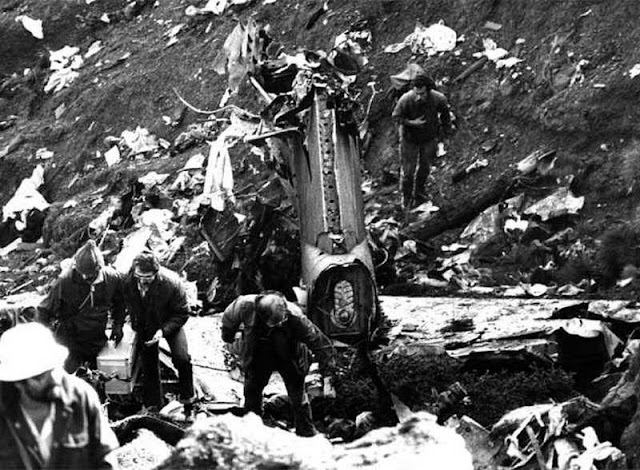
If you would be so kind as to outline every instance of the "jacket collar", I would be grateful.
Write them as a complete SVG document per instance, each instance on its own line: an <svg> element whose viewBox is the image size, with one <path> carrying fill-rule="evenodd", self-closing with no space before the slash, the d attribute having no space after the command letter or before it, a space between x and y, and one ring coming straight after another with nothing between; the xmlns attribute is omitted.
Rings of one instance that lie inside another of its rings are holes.
<svg viewBox="0 0 640 470"><path fill-rule="evenodd" d="M69 387L67 386L68 378L63 370L61 368L52 370L52 374L55 385L51 391L51 395L54 402L59 403L62 409L69 412L72 410L72 398L69 392Z"/></svg>

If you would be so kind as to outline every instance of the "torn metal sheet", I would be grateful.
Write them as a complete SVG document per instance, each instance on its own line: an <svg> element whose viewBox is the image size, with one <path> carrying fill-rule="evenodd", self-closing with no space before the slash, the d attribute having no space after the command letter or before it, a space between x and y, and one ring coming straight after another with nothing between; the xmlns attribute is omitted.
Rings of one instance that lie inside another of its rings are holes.
<svg viewBox="0 0 640 470"><path fill-rule="evenodd" d="M531 205L524 210L524 214L529 216L538 215L543 222L551 219L565 215L573 215L579 213L584 206L585 198L584 196L577 197L573 196L572 192L566 187L561 187L553 193L545 198Z"/></svg>

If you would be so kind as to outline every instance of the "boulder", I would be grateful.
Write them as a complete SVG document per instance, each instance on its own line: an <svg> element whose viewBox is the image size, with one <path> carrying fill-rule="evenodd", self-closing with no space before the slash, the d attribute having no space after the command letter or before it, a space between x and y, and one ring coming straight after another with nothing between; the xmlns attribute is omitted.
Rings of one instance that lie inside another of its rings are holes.
<svg viewBox="0 0 640 470"><path fill-rule="evenodd" d="M266 427L255 413L240 418L229 414L198 420L188 429L185 438L178 442L171 456L158 468L166 470L177 468L185 469L208 468L255 470L268 468L308 470L338 470L370 468L398 469L411 468L445 468L449 470L473 470L472 456L465 446L465 440L453 430L436 424L436 416L419 411L397 426L376 429L348 445L334 446L322 435L309 438L304 438L278 428Z"/></svg>
<svg viewBox="0 0 640 470"><path fill-rule="evenodd" d="M426 412L419 412L414 414L405 421L394 427L379 428L370 432L361 438L336 451L335 456L337 469L396 469L425 468L457 470L473 470L472 456L465 446L464 438L451 429L436 424L436 417Z"/></svg>

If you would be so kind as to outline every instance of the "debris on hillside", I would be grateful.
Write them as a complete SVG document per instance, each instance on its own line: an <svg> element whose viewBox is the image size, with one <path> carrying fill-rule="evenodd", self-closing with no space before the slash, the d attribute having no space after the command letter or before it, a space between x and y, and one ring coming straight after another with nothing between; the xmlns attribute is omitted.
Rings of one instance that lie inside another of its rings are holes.
<svg viewBox="0 0 640 470"><path fill-rule="evenodd" d="M400 43L390 45L385 48L383 52L392 53L396 53L409 46L413 54L431 56L441 52L451 51L456 47L457 35L454 30L444 25L443 21L427 27L425 27L417 21L414 32L409 35Z"/></svg>
<svg viewBox="0 0 640 470"><path fill-rule="evenodd" d="M31 177L24 179L11 198L2 208L2 223L0 227L0 248L4 247L20 237L23 241L31 243L35 242L41 237L44 220L44 215L50 204L38 190L44 185L44 168L41 164L34 168Z"/></svg>
<svg viewBox="0 0 640 470"><path fill-rule="evenodd" d="M469 456L455 435L439 441L441 431L421 410L437 413L441 396L457 384L469 395L446 410L458 417L457 433L474 443L473 460L509 468L620 467L622 451L631 465L639 466L637 305L629 303L567 302L552 314L551 298L635 297L639 265L634 164L637 117L632 105L637 94L638 57L629 0L620 0L608 11L560 2L546 8L522 7L515 15L509 2L479 2L472 10L457 2L425 9L416 2L379 1L329 2L199 0L180 6L146 0L127 2L25 2L17 0L0 9L0 59L7 67L0 77L0 170L4 187L0 247L0 331L18 321L32 319L33 304L69 261L62 259L88 238L95 238L109 263L126 273L134 255L147 246L190 284L195 314L217 313L238 294L276 288L295 300L300 278L299 232L286 156L290 149L276 137L298 133L308 118L310 88L326 89L340 125L361 139L367 237L379 287L390 293L462 296L466 299L432 297L388 308L400 317L381 338L388 343L373 354L382 386L353 363L338 370L335 400L320 392L321 382L310 382L317 425L338 441L362 440L336 448L320 437L311 456L299 457L270 441L279 431L250 417L204 426L191 434L195 455L210 463L225 452L268 465L322 465L349 468L349 462L381 466L422 464L447 447L446 463L431 466L469 468ZM405 214L398 205L396 136L389 117L395 94L420 72L430 74L455 109L459 134L446 143L446 158L438 158L427 187L432 200ZM142 431L125 449L124 465L155 466L169 453L195 466L192 450ZM216 315L207 315L207 327L193 334L208 338L217 333ZM236 439L246 427L255 428L266 443ZM491 436L486 430L510 409L534 403L539 407L506 414ZM404 422L395 428L372 429L388 423L382 409ZM286 405L274 394L267 403L286 416ZM283 431L283 446L308 447ZM289 418L271 416L267 424L287 428ZM417 26L400 44L400 30L408 24ZM83 62L101 53L91 72ZM420 304L432 311L423 322ZM570 399L578 391L593 400ZM260 111L253 108L260 99L268 105ZM385 401L390 391L395 408ZM178 90L199 106L188 104Z"/></svg>
<svg viewBox="0 0 640 470"><path fill-rule="evenodd" d="M42 24L42 20L32 18L26 15L20 15L15 18L15 21L21 23L25 29L31 33L36 39L44 39L43 29Z"/></svg>
<svg viewBox="0 0 640 470"><path fill-rule="evenodd" d="M66 46L61 49L50 52L50 69L53 71L44 87L44 93L56 93L69 86L79 75L78 69L82 67L84 63L83 57L79 54L80 48L76 47Z"/></svg>
<svg viewBox="0 0 640 470"><path fill-rule="evenodd" d="M539 405L513 410L492 427L491 438L504 442L501 450L502 456L495 458L506 468L522 468L527 465L535 465L553 468L605 468L622 469L627 468L625 456L622 451L608 440L612 437L606 433L610 426L621 423L607 422L604 411L597 405L581 397L560 404L550 405ZM602 416L600 420L595 419L597 415ZM598 427L597 431L590 423Z"/></svg>
<svg viewBox="0 0 640 470"><path fill-rule="evenodd" d="M474 57L479 58L483 56L487 58L490 61L495 63L497 68L510 68L519 63L523 60L515 57L506 57L510 54L508 51L498 46L493 39L488 38L483 40L484 52L479 52L474 54Z"/></svg>
<svg viewBox="0 0 640 470"><path fill-rule="evenodd" d="M360 439L349 444L341 449L333 448L325 437L301 438L276 428L265 427L256 415L249 415L242 418L226 415L196 422L188 431L186 437L178 443L173 454L160 468L194 468L204 465L216 467L225 462L233 468L253 469L283 465L309 469L387 468L394 468L401 464L412 466L418 463L447 468L465 470L473 468L471 456L465 448L463 439L453 431L435 424L435 416L424 413L416 413L394 428L383 428L372 431Z"/></svg>
<svg viewBox="0 0 640 470"><path fill-rule="evenodd" d="M178 443L170 458L158 468L196 468L201 466L214 467L224 464L234 469L254 469L286 465L310 469L325 469L332 468L332 452L331 445L324 437L302 438L280 429L264 426L260 418L253 414L241 418L228 414L222 416L199 420L189 429L185 438Z"/></svg>

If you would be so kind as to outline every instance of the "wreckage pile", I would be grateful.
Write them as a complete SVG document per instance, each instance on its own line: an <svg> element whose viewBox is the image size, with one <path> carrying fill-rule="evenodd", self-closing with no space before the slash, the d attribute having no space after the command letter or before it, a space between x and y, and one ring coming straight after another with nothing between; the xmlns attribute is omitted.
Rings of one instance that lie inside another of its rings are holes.
<svg viewBox="0 0 640 470"><path fill-rule="evenodd" d="M221 19L229 10L243 13L251 1L199 1L171 11L172 19L154 17L152 23L161 30L161 52L196 50L198 68L191 70L199 82L208 73L201 68L206 51L193 44L217 29L232 33L203 46L218 53L212 68L230 79L205 102L216 109L207 112L187 102L176 90L157 99L181 104L163 107L160 125L132 123L128 112L114 112L109 125L79 116L96 102L73 93L84 87L93 93L142 61L135 47L109 44L106 36L78 47L57 44L34 68L1 81L0 97L14 115L0 114L0 163L19 161L10 178L28 177L5 194L0 235L2 328L31 317L31 306L66 265L65 259L88 237L98 240L109 261L124 272L140 246L149 245L190 283L195 313L219 312L236 294L270 288L283 290L293 299L299 276L298 229L280 146L268 137L265 146L249 146L245 139L299 127L301 99L308 84L329 86L338 105L345 104L343 124L359 135L368 167L383 167L382 175L367 175L363 189L378 283L389 293L430 293L515 298L594 297L618 281L618 293L629 296L633 282L638 233L631 224L603 235L603 224L590 227L580 216L597 203L588 189L588 168L574 172L561 142L538 143L539 133L520 143L486 114L499 114L515 102L528 101L543 110L539 119L554 132L564 95L570 103L604 90L597 64L607 52L595 51L591 66L556 32L535 46L512 31L509 51L498 46L506 26L490 20L462 34L429 16L428 27L410 21L412 32L403 40L398 27L374 37L377 21L395 24L393 2L362 3L379 19L342 15L344 7L277 0L263 4L282 4L292 16L310 12L304 34L334 21L342 25L329 54L310 49L287 54L271 28L261 28L253 19L230 25ZM506 468L562 468L572 461L583 468L623 468L622 449L629 464L638 466L637 356L635 306L624 302L611 310L583 302L555 310L553 321L568 321L553 333L558 352L532 355L527 340L550 333L529 330L509 338L527 346L525 354L495 348L479 359L459 350L490 340L496 324L483 328L477 311L440 326L434 332L446 345L420 344L419 327L409 321L391 325L390 344L373 355L379 378L351 363L338 372L335 383L340 402L313 401L326 433L336 442L352 440L373 427L405 421L395 429L370 433L349 445L357 457L332 449L339 465L388 462L373 460L371 445L398 445L397 455L424 457L402 439L424 450L433 419L409 414L426 409L456 427L473 453L475 469L498 462ZM438 181L429 182L434 199L405 218L398 209L394 165L394 139L387 133L390 101L421 67L437 74L439 86L451 96L460 130L476 135L450 142L440 153ZM215 465L235 455L256 459L251 464L311 468L322 460L281 454L241 435L247 424L229 416L193 427L187 440L173 448L144 433L127 448L121 462L156 465L164 454L184 466ZM84 18L99 31L119 25L148 32L147 16L167 14L167 5L140 0ZM599 134L580 118L580 126L564 126L573 132L590 132L608 142L580 141L574 145L614 159L614 148L632 163L634 143ZM38 111L41 102L53 125L46 128L47 140L32 132L11 133ZM75 127L91 135L66 154L56 142ZM47 33L47 25L22 14L17 23L40 41ZM381 75L362 79L353 72L369 72L369 57L383 40L386 59L372 69ZM575 16L575 26L604 19L595 7ZM625 91L637 74L630 66L613 88ZM28 114L6 97L29 95ZM246 416L250 426L268 435L275 431ZM531 69L539 55L546 62L539 76ZM478 87L478 93L466 99L463 83ZM555 402L517 410L501 418L510 409L551 400ZM395 87L383 96L377 88L388 80ZM261 112L252 105L259 99L273 104ZM466 459L464 452L453 445L447 453ZM468 185L479 180L483 190L471 194ZM217 454L200 454L203 447L216 449ZM633 195L633 177L623 190ZM188 90L200 99L200 85ZM477 85L480 74L491 83ZM577 390L592 399L574 398Z"/></svg>

